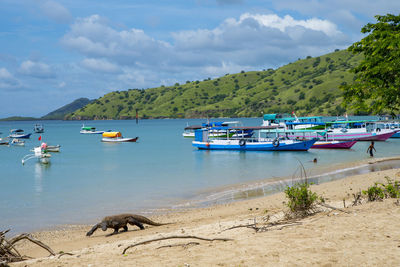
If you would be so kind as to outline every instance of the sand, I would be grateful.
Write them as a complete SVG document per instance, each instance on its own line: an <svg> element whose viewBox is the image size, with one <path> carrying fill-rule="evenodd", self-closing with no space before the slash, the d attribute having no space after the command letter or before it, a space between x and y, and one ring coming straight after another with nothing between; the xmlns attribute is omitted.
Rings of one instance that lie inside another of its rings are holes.
<svg viewBox="0 0 400 267"><path fill-rule="evenodd" d="M298 220L296 224L273 227L261 233L250 228L242 227L226 230L233 226L251 224L255 222L261 227L267 220L272 221L280 220L286 210L284 193L280 193L269 196L192 210L174 211L163 215L151 217L156 222L172 222L173 224L155 227L149 225L144 231L130 225L128 232L106 237L112 230L105 232L98 230L90 237L84 236L91 226L67 226L59 230L37 232L33 235L48 245L57 253L68 252L73 255L50 256L42 249L28 242L22 242L18 247L22 253L35 258L23 262L10 264L13 266L291 266L295 265L340 266L398 266L400 261L400 208L394 199L387 199L381 202L370 202L364 201L362 205L351 207L352 194L364 189L376 182L385 182L385 176L400 180L400 170L393 169L349 177L335 181L312 186L312 190L325 197L330 205L343 209L345 212L325 208L314 215ZM122 254L124 248L137 242L163 237L190 235L207 238L229 238L233 241L204 241L193 239L175 239L159 241L134 247Z"/></svg>

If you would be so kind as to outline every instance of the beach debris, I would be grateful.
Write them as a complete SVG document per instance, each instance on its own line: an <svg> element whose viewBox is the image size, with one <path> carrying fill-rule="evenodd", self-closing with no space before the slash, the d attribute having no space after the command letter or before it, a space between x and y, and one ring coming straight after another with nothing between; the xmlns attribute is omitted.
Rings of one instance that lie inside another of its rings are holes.
<svg viewBox="0 0 400 267"><path fill-rule="evenodd" d="M350 212L344 210L339 208L334 207L328 204L321 202L322 203L318 203L318 205L334 210L335 210L345 213L349 214Z"/></svg>
<svg viewBox="0 0 400 267"><path fill-rule="evenodd" d="M356 206L360 204L362 204L362 196L361 189L359 192L355 193L353 193L354 200L353 201L352 206Z"/></svg>
<svg viewBox="0 0 400 267"><path fill-rule="evenodd" d="M185 248L185 249L189 247L189 246L200 245L200 243L198 242L187 242L189 243L178 244L174 244L161 246L156 249L159 249L164 248L177 247L181 246L181 247Z"/></svg>
<svg viewBox="0 0 400 267"><path fill-rule="evenodd" d="M0 264L14 262L22 261L27 259L30 257L21 255L19 251L15 247L16 243L22 240L27 240L43 248L49 252L52 256L56 255L52 249L40 241L29 234L25 233L21 234L10 239L7 239L5 236L6 233L10 231L10 229L4 231L0 231Z"/></svg>
<svg viewBox="0 0 400 267"><path fill-rule="evenodd" d="M201 237L189 235L185 236L174 236L162 237L148 240L136 243L128 246L123 250L122 254L125 254L127 250L133 247L150 243L162 240L175 239L197 239L199 240L212 242L215 241L233 241L233 239L227 238L211 238L213 239Z"/></svg>
<svg viewBox="0 0 400 267"><path fill-rule="evenodd" d="M253 224L239 225L233 226L222 231L226 231L239 228L247 228L255 230L257 232L265 232L271 230L281 230L286 227L298 225L299 225L303 224L297 220L291 220L283 219L285 220L281 220L273 222L269 222L269 223L258 226L257 225L255 219ZM275 227L278 226L280 227Z"/></svg>

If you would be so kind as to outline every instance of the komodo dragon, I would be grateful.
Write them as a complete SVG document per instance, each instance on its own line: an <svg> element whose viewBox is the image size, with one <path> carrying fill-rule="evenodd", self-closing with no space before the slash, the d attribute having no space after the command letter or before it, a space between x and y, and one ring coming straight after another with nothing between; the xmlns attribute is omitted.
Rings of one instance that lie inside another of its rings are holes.
<svg viewBox="0 0 400 267"><path fill-rule="evenodd" d="M90 236L99 228L105 231L109 228L113 228L114 232L108 235L117 234L120 228L125 229L121 232L127 232L128 230L127 224L136 225L142 230L144 229L143 224L146 224L155 226L159 226L169 224L167 223L158 223L154 222L147 218L143 216L134 214L120 214L118 215L108 216L104 218L101 222L93 226L91 230L87 232L86 236Z"/></svg>

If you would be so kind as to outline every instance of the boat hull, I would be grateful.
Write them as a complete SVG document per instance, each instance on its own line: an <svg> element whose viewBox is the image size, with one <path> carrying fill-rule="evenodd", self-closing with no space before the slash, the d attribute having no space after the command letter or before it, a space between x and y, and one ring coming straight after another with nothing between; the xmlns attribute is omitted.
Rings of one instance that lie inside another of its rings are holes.
<svg viewBox="0 0 400 267"><path fill-rule="evenodd" d="M24 139L29 139L31 135L31 133L27 134L13 134L9 135L9 138Z"/></svg>
<svg viewBox="0 0 400 267"><path fill-rule="evenodd" d="M328 133L328 135L326 139L328 141L384 141L386 140L396 133L395 131L390 131L392 132L380 133ZM294 138L304 138L303 134L295 134L291 136ZM314 135L309 135L306 137L315 138L321 137L316 134L312 134Z"/></svg>
<svg viewBox="0 0 400 267"><path fill-rule="evenodd" d="M90 131L82 130L81 129L80 134L102 134L106 131Z"/></svg>
<svg viewBox="0 0 400 267"><path fill-rule="evenodd" d="M270 141L266 141L244 142L244 144L239 141L244 139L236 140L210 140L209 142L205 142L193 141L191 144L201 150L226 150L249 151L307 151L318 140L315 139L303 141L287 140L283 140L279 142Z"/></svg>
<svg viewBox="0 0 400 267"><path fill-rule="evenodd" d="M100 140L103 142L119 143L120 142L136 142L138 139L138 137L132 138L120 138L118 137L114 138L104 137Z"/></svg>
<svg viewBox="0 0 400 267"><path fill-rule="evenodd" d="M315 149L349 149L358 141L318 141L310 148Z"/></svg>

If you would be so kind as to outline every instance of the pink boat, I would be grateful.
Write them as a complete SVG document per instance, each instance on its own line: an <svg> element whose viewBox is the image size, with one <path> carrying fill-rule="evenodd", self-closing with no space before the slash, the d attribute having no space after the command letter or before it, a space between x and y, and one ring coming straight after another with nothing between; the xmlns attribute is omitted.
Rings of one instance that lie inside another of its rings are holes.
<svg viewBox="0 0 400 267"><path fill-rule="evenodd" d="M318 141L310 148L315 149L349 149L358 141L354 140L350 140L352 141Z"/></svg>

